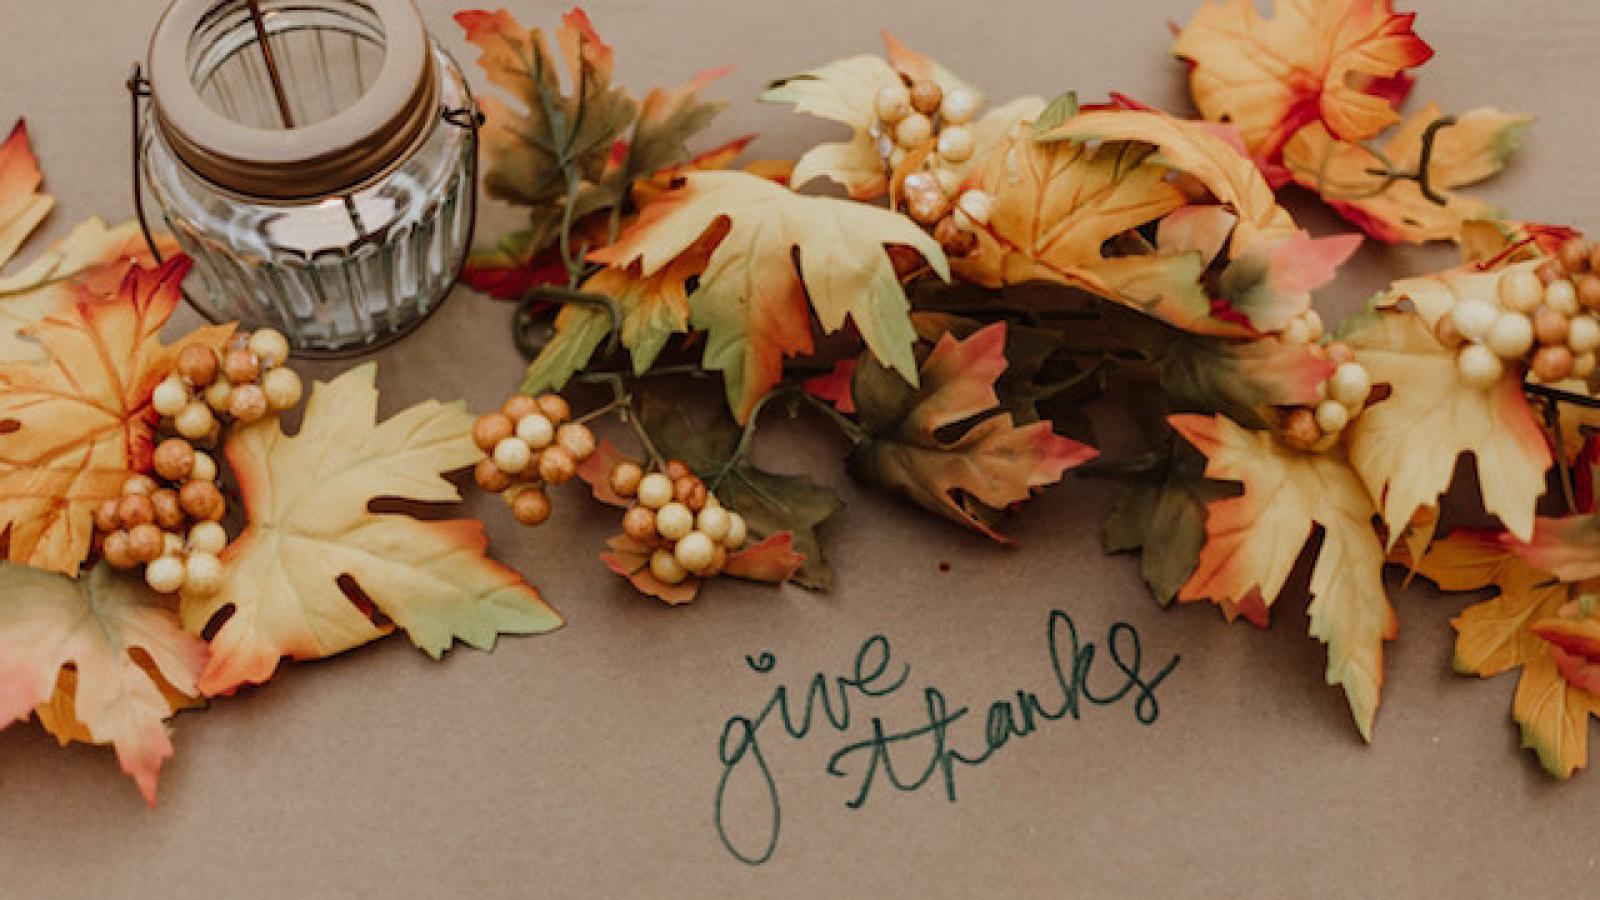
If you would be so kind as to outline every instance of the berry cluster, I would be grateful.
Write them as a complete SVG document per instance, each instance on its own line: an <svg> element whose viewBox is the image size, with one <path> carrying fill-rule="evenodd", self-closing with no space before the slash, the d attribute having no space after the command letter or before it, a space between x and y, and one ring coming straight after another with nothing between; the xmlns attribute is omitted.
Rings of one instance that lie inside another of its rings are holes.
<svg viewBox="0 0 1600 900"><path fill-rule="evenodd" d="M1561 247L1559 253L1534 269L1524 267L1506 269L1498 280L1496 302L1479 298L1463 298L1436 324L1436 335L1446 347L1458 348L1457 365L1460 378L1469 385L1486 389L1500 381L1507 363L1526 363L1537 382L1552 383L1572 378L1587 379L1596 367L1596 356L1600 343L1600 249L1575 236Z"/></svg>
<svg viewBox="0 0 1600 900"><path fill-rule="evenodd" d="M962 180L955 167L968 162L976 151L975 138L970 126L980 107L980 97L962 88L947 93L932 78L913 81L902 77L902 82L885 85L875 96L876 121L872 132L879 155L892 171L899 172L911 154L926 153L922 164L903 178L903 201L906 213L917 223L930 229L947 254L954 257L967 256L977 245L973 228L988 223L993 199L980 189L962 190Z"/></svg>
<svg viewBox="0 0 1600 900"><path fill-rule="evenodd" d="M1355 358L1354 353L1348 345L1339 341L1332 341L1318 349L1335 367L1334 372L1320 387L1321 400L1313 407L1293 407L1285 412L1282 422L1282 436L1286 445L1302 451L1323 452L1332 447L1348 424L1365 408L1373 387L1370 374ZM1320 333L1320 318L1314 318L1310 324ZM1317 317L1312 310L1304 316ZM1286 328L1285 340L1292 339Z"/></svg>
<svg viewBox="0 0 1600 900"><path fill-rule="evenodd" d="M691 577L710 578L723 570L729 552L740 549L748 537L747 525L739 513L725 509L682 461L671 460L662 471L645 472L639 464L627 460L617 464L610 474L610 486L617 495L634 501L623 516L623 531L630 540L652 549L649 565L650 573L663 584L676 585Z"/></svg>
<svg viewBox="0 0 1600 900"><path fill-rule="evenodd" d="M152 395L152 405L159 415L170 418L176 433L187 440L214 442L220 430L219 415L248 425L272 413L297 406L304 390L300 377L285 364L289 354L288 340L277 330L266 328L250 333L238 333L231 338L221 357L209 347L194 344L184 349L178 358L177 371L158 385Z"/></svg>
<svg viewBox="0 0 1600 900"><path fill-rule="evenodd" d="M574 478L578 464L589 458L596 449L596 440L587 425L572 421L569 404L558 394L548 393L537 396L517 393L506 400L500 411L479 416L472 431L475 444L489 457L481 461L474 472L477 484L487 492L503 494L516 520L525 525L539 525L548 519L552 510L544 485L560 485Z"/></svg>

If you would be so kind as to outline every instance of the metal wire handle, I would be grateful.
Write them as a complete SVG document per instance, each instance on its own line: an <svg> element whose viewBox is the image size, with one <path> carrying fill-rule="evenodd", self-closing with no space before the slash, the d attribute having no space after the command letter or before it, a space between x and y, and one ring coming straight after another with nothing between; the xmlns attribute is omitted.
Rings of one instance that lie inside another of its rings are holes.
<svg viewBox="0 0 1600 900"><path fill-rule="evenodd" d="M480 131L485 119L470 89L463 83L465 105L441 110L441 118L452 126L468 130L470 134L468 161L467 227L460 261L443 296L430 309L403 328L371 342L340 349L293 349L291 356L303 359L349 359L377 351L397 341L425 322L449 299L466 268L475 238L479 184ZM131 150L133 205L142 235L153 258L158 265L165 262L145 213L142 169L143 111L139 102L150 96L150 86L139 62L134 62L125 85L130 95L132 146ZM223 320L195 300L186 289L180 289L186 304L210 324L221 324Z"/></svg>

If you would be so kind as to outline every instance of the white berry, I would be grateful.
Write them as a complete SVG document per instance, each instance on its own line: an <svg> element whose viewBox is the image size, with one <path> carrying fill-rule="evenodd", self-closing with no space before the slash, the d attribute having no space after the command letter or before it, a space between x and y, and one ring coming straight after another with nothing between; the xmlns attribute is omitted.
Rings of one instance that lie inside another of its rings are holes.
<svg viewBox="0 0 1600 900"><path fill-rule="evenodd" d="M1457 303L1451 312L1457 333L1469 340L1482 340L1493 325L1499 313L1493 304L1480 299L1466 299Z"/></svg>
<svg viewBox="0 0 1600 900"><path fill-rule="evenodd" d="M1309 343L1312 338L1309 326L1302 318L1295 318L1288 321L1280 335L1284 342L1293 345L1303 345Z"/></svg>
<svg viewBox="0 0 1600 900"><path fill-rule="evenodd" d="M192 552L207 554L214 556L220 555L227 545L228 539L226 531L220 523L212 521L204 521L192 526L188 536L188 544Z"/></svg>
<svg viewBox="0 0 1600 900"><path fill-rule="evenodd" d="M1578 379L1586 379L1595 371L1597 359L1595 352L1582 354L1574 357L1571 376Z"/></svg>
<svg viewBox="0 0 1600 900"><path fill-rule="evenodd" d="M532 413L525 416L516 423L516 436L529 445L532 449L542 449L550 444L554 438L555 430L553 423L545 416L539 413Z"/></svg>
<svg viewBox="0 0 1600 900"><path fill-rule="evenodd" d="M174 375L167 378L157 385L152 394L152 406L160 416L174 416L190 402L189 390L178 376Z"/></svg>
<svg viewBox="0 0 1600 900"><path fill-rule="evenodd" d="M949 162L959 164L971 158L975 150L975 141L970 129L958 126L952 126L943 129L938 136L937 149L939 156Z"/></svg>
<svg viewBox="0 0 1600 900"><path fill-rule="evenodd" d="M285 367L270 368L261 378L260 385L270 408L279 411L291 409L298 404L303 394L303 384L298 374L292 369Z"/></svg>
<svg viewBox="0 0 1600 900"><path fill-rule="evenodd" d="M1356 407L1364 404L1371 389L1371 381L1368 372L1359 362L1347 362L1338 366L1328 383L1328 397L1348 407Z"/></svg>
<svg viewBox="0 0 1600 900"><path fill-rule="evenodd" d="M727 536L730 526L731 518L728 512L719 506L708 504L701 510L696 519L696 529L707 536L714 542L722 542Z"/></svg>
<svg viewBox="0 0 1600 900"><path fill-rule="evenodd" d="M940 113L945 125L962 125L974 119L980 105L980 98L972 91L962 88L957 88L946 93L941 104Z"/></svg>
<svg viewBox="0 0 1600 900"><path fill-rule="evenodd" d="M529 444L518 437L512 436L503 439L496 444L492 455L495 465L507 474L516 475L526 470L532 460L533 451Z"/></svg>
<svg viewBox="0 0 1600 900"><path fill-rule="evenodd" d="M216 463L210 455L202 451L195 451L194 460L190 475L190 480L209 481L215 481L218 473Z"/></svg>
<svg viewBox="0 0 1600 900"><path fill-rule="evenodd" d="M748 537L747 524L741 514L732 511L729 515L729 530L723 541L724 546L731 550L737 549L743 545Z"/></svg>
<svg viewBox="0 0 1600 900"><path fill-rule="evenodd" d="M1490 350L1503 359L1517 359L1523 357L1532 347L1534 340L1532 325L1529 317L1517 312L1507 312L1498 317L1486 336L1484 342Z"/></svg>
<svg viewBox="0 0 1600 900"><path fill-rule="evenodd" d="M1325 330L1325 326L1322 318L1316 310L1307 310L1301 317L1306 324L1312 341L1319 340L1323 335Z"/></svg>
<svg viewBox="0 0 1600 900"><path fill-rule="evenodd" d="M974 224L979 226L986 225L989 221L992 212L993 198L986 192L976 189L971 189L962 193L957 202L957 208Z"/></svg>
<svg viewBox="0 0 1600 900"><path fill-rule="evenodd" d="M225 378L219 377L204 391L204 400L209 407L218 413L225 413L231 408L232 384Z"/></svg>
<svg viewBox="0 0 1600 900"><path fill-rule="evenodd" d="M685 504L674 501L666 504L659 509L656 515L656 529L663 538L673 541L679 540L690 533L694 526L694 515Z"/></svg>
<svg viewBox="0 0 1600 900"><path fill-rule="evenodd" d="M174 418L174 427L181 436L190 440L200 440L208 436L215 421L211 409L205 404L195 400L185 405Z"/></svg>
<svg viewBox="0 0 1600 900"><path fill-rule="evenodd" d="M674 548L674 555L678 563L691 572L700 573L709 567L715 555L715 545L710 537L700 531L692 531L678 541Z"/></svg>
<svg viewBox="0 0 1600 900"><path fill-rule="evenodd" d="M882 86L875 95L874 106L878 119L890 125L900 122L910 114L911 108L909 92L903 84L895 82Z"/></svg>
<svg viewBox="0 0 1600 900"><path fill-rule="evenodd" d="M668 585L677 585L687 578L688 572L678 561L673 553L663 549L657 549L651 556L649 567L652 575L659 581Z"/></svg>
<svg viewBox="0 0 1600 900"><path fill-rule="evenodd" d="M1486 388L1498 383L1504 371L1503 362L1488 348L1480 344L1467 344L1460 350L1457 360L1458 372L1462 381L1470 386L1478 388Z"/></svg>
<svg viewBox="0 0 1600 900"><path fill-rule="evenodd" d="M1318 428L1326 434L1332 434L1343 430L1348 423L1350 416L1349 409L1342 403L1335 400L1325 400L1315 408L1315 418Z"/></svg>
<svg viewBox="0 0 1600 900"><path fill-rule="evenodd" d="M1581 355L1600 349L1600 321L1589 315L1580 315L1571 319L1567 338L1568 344L1575 354Z"/></svg>
<svg viewBox="0 0 1600 900"><path fill-rule="evenodd" d="M1544 294L1544 286L1533 270L1526 268L1507 270L1502 276L1498 284L1498 295L1502 305L1509 310L1524 313L1530 312L1540 304Z"/></svg>
<svg viewBox="0 0 1600 900"><path fill-rule="evenodd" d="M649 509L658 510L671 501L674 493L672 481L664 474L657 472L648 474L642 479L638 487L637 496L639 504Z"/></svg>
<svg viewBox="0 0 1600 900"><path fill-rule="evenodd" d="M271 328L262 328L255 331L248 340L248 349L258 357L264 366L280 366L287 360L290 348L287 339L281 332Z"/></svg>
<svg viewBox="0 0 1600 900"><path fill-rule="evenodd" d="M173 593L183 586L186 575L186 570L183 562L175 556L163 556L147 564L145 572L145 579L150 588L159 593Z"/></svg>
<svg viewBox="0 0 1600 900"><path fill-rule="evenodd" d="M218 558L214 555L202 552L192 552L184 563L185 576L182 584L185 594L197 597L206 597L213 596L221 590L224 582L224 567Z"/></svg>
<svg viewBox="0 0 1600 900"><path fill-rule="evenodd" d="M899 122L895 127L895 139L901 148L912 149L920 145L932 136L932 125L928 117L919 113L911 113Z"/></svg>
<svg viewBox="0 0 1600 900"><path fill-rule="evenodd" d="M1568 316L1575 316L1579 310L1579 304L1575 287L1572 281L1565 278L1559 278L1544 287L1543 303L1556 311Z"/></svg>

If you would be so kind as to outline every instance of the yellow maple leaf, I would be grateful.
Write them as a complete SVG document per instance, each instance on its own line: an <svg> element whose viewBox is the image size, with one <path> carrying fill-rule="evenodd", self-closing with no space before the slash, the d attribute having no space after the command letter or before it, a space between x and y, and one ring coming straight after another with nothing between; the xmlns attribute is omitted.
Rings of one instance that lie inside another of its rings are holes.
<svg viewBox="0 0 1600 900"><path fill-rule="evenodd" d="M1394 132L1379 155L1363 145L1336 140L1320 122L1299 130L1284 148L1283 162L1298 184L1318 192L1334 208L1373 237L1390 243L1461 239L1465 222L1496 217L1496 208L1481 200L1452 193L1452 189L1482 181L1501 170L1509 156L1518 149L1520 134L1533 119L1492 109L1480 108L1461 115L1455 123L1437 131L1428 169L1429 186L1446 203L1438 203L1425 196L1417 180L1388 181L1383 174L1390 164L1409 170L1420 160L1423 136L1429 125L1442 117L1437 105L1430 103L1413 113Z"/></svg>
<svg viewBox="0 0 1600 900"><path fill-rule="evenodd" d="M750 173L709 171L687 174L682 185L645 208L635 225L614 244L592 254L590 259L623 269L638 263L640 276L648 279L697 246L707 232L726 220L727 233L709 255L690 299L691 325L708 333L703 365L723 372L729 405L740 422L781 377L783 356L811 352L812 339L808 300L824 332L837 331L850 318L874 355L914 384L917 378L908 301L884 247L897 243L917 250L942 278L949 278L948 264L938 244L908 218L892 211L835 198L803 196Z"/></svg>
<svg viewBox="0 0 1600 900"><path fill-rule="evenodd" d="M1181 601L1211 599L1229 612L1260 601L1269 607L1277 600L1297 560L1319 525L1324 536L1311 573L1310 634L1328 645L1327 684L1343 686L1352 715L1363 738L1369 741L1384 678L1382 643L1395 637L1399 626L1382 584L1383 549L1371 522L1376 511L1364 486L1337 451L1305 454L1285 447L1270 432L1246 430L1224 416L1181 415L1170 417L1174 428L1207 457L1206 477L1243 483L1243 494L1210 501L1206 506L1206 541L1195 570L1178 594Z"/></svg>
<svg viewBox="0 0 1600 900"><path fill-rule="evenodd" d="M458 489L439 474L469 466L483 457L471 440L472 417L461 407L430 401L411 406L383 422L376 423L375 365L368 363L314 387L298 434L286 436L275 418L233 430L224 446L248 515L248 527L225 552L226 576L221 592L207 599L185 597L180 611L186 628L199 633L222 609L233 610L212 639L212 657L198 684L209 695L229 692L242 684L266 682L282 657L316 660L357 646L389 633L360 610L340 585L346 578L359 595L407 632L412 642L437 659L457 638L479 649L490 649L499 633L540 633L559 627L561 619L518 574L482 556L487 543L482 524L474 520L422 521L403 514L369 511L371 500L388 497L427 502L459 501Z"/></svg>
<svg viewBox="0 0 1600 900"><path fill-rule="evenodd" d="M1290 214L1278 204L1272 188L1249 158L1214 125L1180 119L1154 109L1099 109L1083 112L1041 136L1047 140L1137 142L1157 148L1159 163L1194 177L1238 217L1229 253L1235 257L1259 241L1295 235L1299 230Z"/></svg>
<svg viewBox="0 0 1600 900"><path fill-rule="evenodd" d="M153 804L160 766L174 752L164 723L176 707L169 690L186 699L199 695L196 679L207 657L205 643L182 632L176 616L139 579L114 574L103 563L76 580L15 563L0 563L0 582L6 599L0 605L0 727L29 715L37 706L50 705L39 714L53 722L56 735L113 745L124 772L133 777L147 801ZM62 697L58 685L68 682L71 693Z"/></svg>
<svg viewBox="0 0 1600 900"><path fill-rule="evenodd" d="M1393 392L1358 415L1344 433L1351 462L1373 496L1382 498L1382 514L1393 543L1419 509L1433 506L1449 486L1460 455L1473 454L1485 509L1498 516L1512 533L1525 541L1533 532L1536 500L1545 492L1545 474L1552 461L1547 443L1522 393L1522 368L1510 365L1498 383L1484 390L1465 384L1457 375L1456 352L1438 343L1433 326L1458 300L1476 296L1494 303L1500 274L1461 270L1396 282L1378 304L1386 308L1407 300L1416 311L1382 309L1345 337L1375 384L1388 384Z"/></svg>
<svg viewBox="0 0 1600 900"><path fill-rule="evenodd" d="M74 574L89 551L93 509L104 500L118 495L128 472L148 465L156 416L149 402L151 391L171 371L183 347L197 343L220 348L233 326L201 328L173 345L163 345L157 335L180 299L179 286L190 262L179 256L157 270L130 269L115 296L101 296L88 286L75 285L70 298L24 331L48 354L47 362L0 362L0 421L7 426L0 444L0 529L10 528L8 559L68 574Z"/></svg>
<svg viewBox="0 0 1600 900"><path fill-rule="evenodd" d="M1411 31L1414 14L1396 14L1389 0L1273 0L1274 16L1263 19L1254 0L1220 0L1205 3L1178 35L1172 52L1192 63L1190 82L1195 103L1205 118L1237 126L1252 154L1271 162L1287 140L1309 122L1320 122L1342 140L1365 140L1399 119L1394 107L1409 86L1402 72L1431 58L1432 49Z"/></svg>
<svg viewBox="0 0 1600 900"><path fill-rule="evenodd" d="M1451 622L1457 632L1454 663L1456 670L1486 678L1521 668L1511 713L1521 727L1524 746L1534 750L1546 770L1564 779L1586 764L1588 717L1600 714L1600 699L1568 683L1558 670L1547 643L1534 632L1535 624L1555 616L1571 596L1570 587L1520 558L1495 532L1459 531L1434 543L1415 569L1445 591L1476 591L1490 586L1499 589L1496 597L1469 607Z"/></svg>

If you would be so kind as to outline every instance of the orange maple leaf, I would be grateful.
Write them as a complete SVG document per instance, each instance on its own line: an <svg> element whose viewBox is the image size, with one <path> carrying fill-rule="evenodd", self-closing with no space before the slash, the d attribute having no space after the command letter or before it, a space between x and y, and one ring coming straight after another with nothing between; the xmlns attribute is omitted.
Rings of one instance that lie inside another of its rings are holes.
<svg viewBox="0 0 1600 900"><path fill-rule="evenodd" d="M72 575L89 552L93 509L106 499L117 496L128 473L149 466L155 417L149 394L171 371L182 348L195 343L219 348L233 331L233 325L199 328L174 345L163 345L157 335L180 300L180 284L189 267L189 259L178 256L156 270L130 268L116 294L105 298L86 285L78 286L56 309L22 332L40 343L49 356L45 362L0 363L0 529L9 530L8 559Z"/></svg>
<svg viewBox="0 0 1600 900"><path fill-rule="evenodd" d="M1394 13L1391 0L1275 0L1272 19L1262 18L1253 0L1218 0L1206 3L1179 33L1172 51L1192 64L1190 79L1194 101L1206 120L1230 122L1239 129L1253 157L1275 164L1285 143L1303 126L1320 121L1338 139L1357 142L1372 137L1399 119L1396 108L1409 90L1410 80L1404 71L1428 60L1434 51L1411 30L1415 15Z"/></svg>

